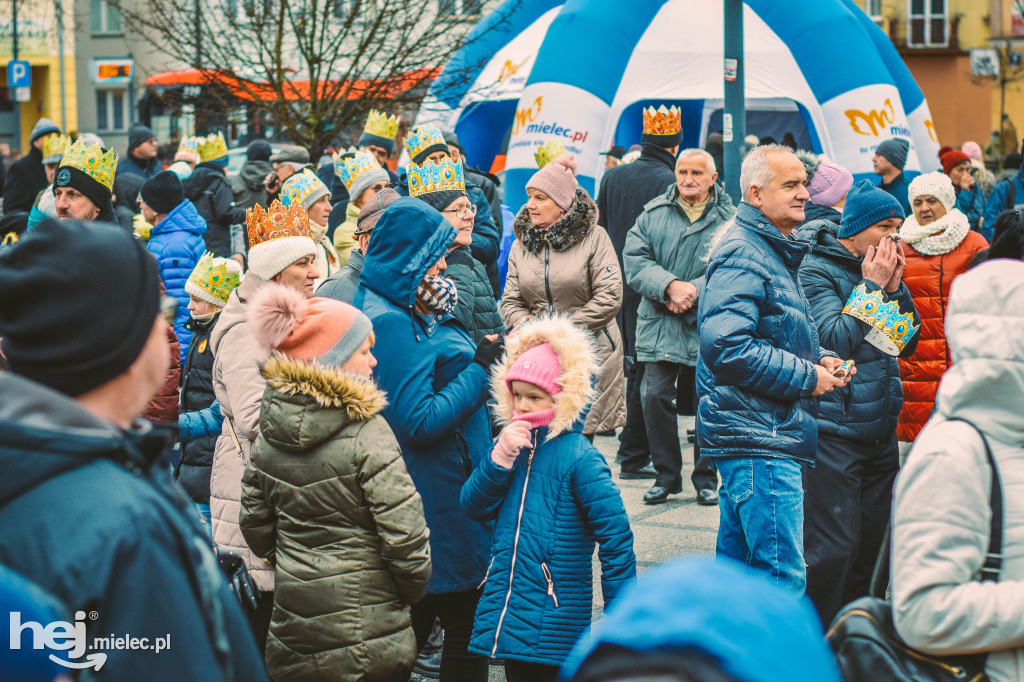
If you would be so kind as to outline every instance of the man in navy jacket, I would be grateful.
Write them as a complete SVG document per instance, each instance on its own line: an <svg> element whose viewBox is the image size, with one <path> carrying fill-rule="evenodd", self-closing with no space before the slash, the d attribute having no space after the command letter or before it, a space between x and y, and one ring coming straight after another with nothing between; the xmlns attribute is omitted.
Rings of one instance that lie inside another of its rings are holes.
<svg viewBox="0 0 1024 682"><path fill-rule="evenodd" d="M797 274L808 245L791 237L795 226L805 219L804 204L808 198L804 165L784 146L770 145L754 148L744 160L741 170L743 197L733 224L711 253L703 296L699 300L700 356L698 366L699 417L702 426L698 434L703 456L713 457L722 478L717 553L767 571L777 584L800 594L805 590L806 572L803 555L803 494L801 462L813 463L817 434L815 397L846 384L850 379L832 376L842 362L820 346Z"/></svg>

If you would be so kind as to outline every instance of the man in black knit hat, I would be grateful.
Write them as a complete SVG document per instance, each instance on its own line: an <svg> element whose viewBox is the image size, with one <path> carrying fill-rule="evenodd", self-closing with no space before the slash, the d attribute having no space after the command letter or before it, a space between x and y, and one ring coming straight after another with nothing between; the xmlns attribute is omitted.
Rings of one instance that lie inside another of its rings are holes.
<svg viewBox="0 0 1024 682"><path fill-rule="evenodd" d="M132 124L129 130L128 148L126 156L122 158L117 168L117 174L132 173L139 175L146 179L153 177L163 169L162 165L157 158L157 141L154 132L142 123L137 122Z"/></svg>
<svg viewBox="0 0 1024 682"><path fill-rule="evenodd" d="M70 667L93 667L111 679L190 680L268 680L263 663L239 603L218 568L217 560L192 508L172 483L167 455L177 433L138 419L164 378L169 358L156 263L139 241L117 226L45 219L14 246L0 252L0 347L12 370L0 373L0 504L0 562L37 583L67 606L69 618L77 614L91 634L106 638L108 633L149 643L148 648L113 646L80 647L54 646L52 654ZM32 646L32 634L21 632L21 647Z"/></svg>

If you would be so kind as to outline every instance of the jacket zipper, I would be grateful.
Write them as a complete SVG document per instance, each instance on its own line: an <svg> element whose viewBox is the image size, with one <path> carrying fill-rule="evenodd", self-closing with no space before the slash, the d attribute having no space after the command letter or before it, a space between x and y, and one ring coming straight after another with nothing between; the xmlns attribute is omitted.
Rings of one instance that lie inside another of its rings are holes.
<svg viewBox="0 0 1024 682"><path fill-rule="evenodd" d="M510 568L509 585L504 604L496 629L494 643L491 656L493 659L496 655L500 634L504 619L507 613L511 596L519 541L526 496L535 450L535 442L531 447L527 465L527 469L518 514L516 531L513 544L513 551Z"/></svg>
<svg viewBox="0 0 1024 682"><path fill-rule="evenodd" d="M554 313L553 301L551 293L549 278L549 258L550 248L546 246L545 251L544 274L545 286L548 308L548 313Z"/></svg>
<svg viewBox="0 0 1024 682"><path fill-rule="evenodd" d="M876 631L893 646L910 656L923 662L942 668L958 679L966 679L967 670L958 666L952 666L941 661L926 656L907 646L903 643L892 638L884 631L881 624L868 611L861 609L851 609L833 624L826 635L826 639L830 639L847 620L854 616L860 616L870 621L874 626ZM969 682L976 682L981 679L980 675Z"/></svg>
<svg viewBox="0 0 1024 682"><path fill-rule="evenodd" d="M541 566L547 585L547 594L552 598L555 608L559 607L558 599L555 593L552 575L546 563L542 562Z"/></svg>
<svg viewBox="0 0 1024 682"><path fill-rule="evenodd" d="M495 556L492 555L490 562L486 571L483 579L478 586L477 590L483 588L487 581L495 559Z"/></svg>

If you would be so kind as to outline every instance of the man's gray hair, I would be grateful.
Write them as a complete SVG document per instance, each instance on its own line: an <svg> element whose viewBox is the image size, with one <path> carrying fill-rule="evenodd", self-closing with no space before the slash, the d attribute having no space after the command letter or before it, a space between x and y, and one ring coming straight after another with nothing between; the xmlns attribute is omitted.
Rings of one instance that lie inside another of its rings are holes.
<svg viewBox="0 0 1024 682"><path fill-rule="evenodd" d="M676 160L676 165L682 158L692 158L699 157L704 159L706 164L707 170L709 174L713 175L717 172L714 159L711 154L704 150L699 148L689 148L681 151Z"/></svg>
<svg viewBox="0 0 1024 682"><path fill-rule="evenodd" d="M769 162L769 158L774 154L781 152L792 154L792 150L786 146L775 144L757 146L750 150L744 158L741 166L740 179L741 190L743 201L749 202L749 192L751 185L762 189L774 179L775 173Z"/></svg>

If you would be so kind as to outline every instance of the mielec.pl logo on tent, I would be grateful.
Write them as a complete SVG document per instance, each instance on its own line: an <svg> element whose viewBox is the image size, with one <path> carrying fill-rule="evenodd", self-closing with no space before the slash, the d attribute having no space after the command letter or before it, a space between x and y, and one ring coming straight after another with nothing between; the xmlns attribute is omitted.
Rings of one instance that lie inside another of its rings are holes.
<svg viewBox="0 0 1024 682"><path fill-rule="evenodd" d="M87 639L85 623L86 614L83 610L75 613L75 623L56 621L44 626L40 623L32 621L21 622L21 612L10 612L10 639L9 644L11 650L21 650L24 631L31 633L31 645L33 649L44 649L60 651L66 651L68 659L79 659L85 654L87 647ZM107 653L91 653L82 661L68 660L50 653L49 660L69 668L80 669L92 668L98 672L107 660Z"/></svg>

